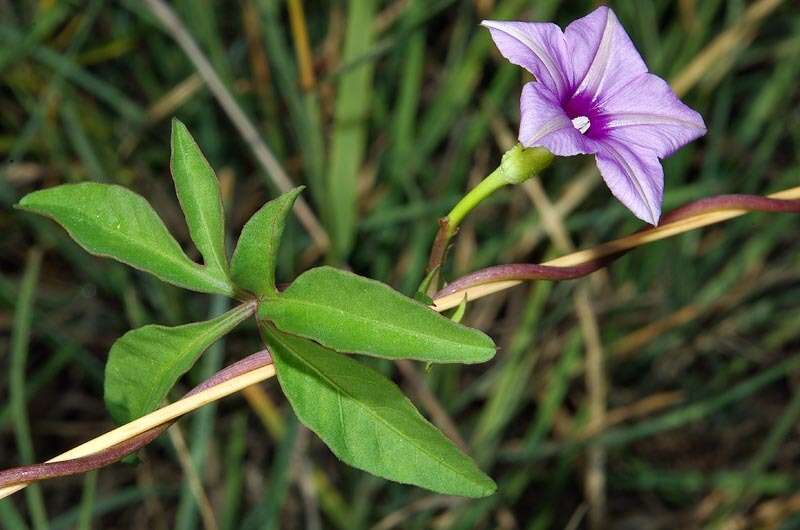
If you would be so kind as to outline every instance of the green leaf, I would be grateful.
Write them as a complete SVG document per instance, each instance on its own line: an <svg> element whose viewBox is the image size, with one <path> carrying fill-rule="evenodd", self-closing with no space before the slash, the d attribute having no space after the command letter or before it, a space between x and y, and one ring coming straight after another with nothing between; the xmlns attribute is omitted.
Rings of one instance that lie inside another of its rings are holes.
<svg viewBox="0 0 800 530"><path fill-rule="evenodd" d="M487 361L495 354L496 349L491 339L480 331L455 323L382 283L329 267L321 267L304 272L279 297L263 301L259 308L259 319L272 321L283 331L313 339L337 351L359 353L394 359L404 358L443 363L454 362L471 363Z"/></svg>
<svg viewBox="0 0 800 530"><path fill-rule="evenodd" d="M275 279L275 269L280 242L286 219L297 197L304 187L300 186L267 203L249 219L243 228L233 255L231 265L231 272L234 283L238 287L262 297L276 294Z"/></svg>
<svg viewBox="0 0 800 530"><path fill-rule="evenodd" d="M242 305L212 320L173 327L149 325L130 331L115 342L110 351L105 371L105 404L116 422L125 423L142 416L156 409L180 377L187 372L206 349L253 313L255 306L251 303Z"/></svg>
<svg viewBox="0 0 800 530"><path fill-rule="evenodd" d="M300 420L317 434L341 460L353 466L394 481L415 485L446 494L479 497L490 495L497 489L495 483L479 470L473 461L459 450L439 431L424 418L396 385L375 371L344 355L339 354L308 340L283 333L268 324L262 323L261 328L274 359L280 385Z"/></svg>
<svg viewBox="0 0 800 530"><path fill-rule="evenodd" d="M450 317L451 321L459 323L461 322L466 312L467 302L467 296L465 292L463 299L459 304L456 309Z"/></svg>
<svg viewBox="0 0 800 530"><path fill-rule="evenodd" d="M213 170L184 124L173 118L172 126L170 167L180 205L184 213L191 237L203 257L204 262L210 271L223 281L227 281L227 258L225 250L224 223L224 215L219 183Z"/></svg>
<svg viewBox="0 0 800 530"><path fill-rule="evenodd" d="M121 186L87 182L76 184L68 184L30 193L21 199L19 208L52 218L66 229L73 239L90 253L116 259L134 267L151 273L163 280L188 289L203 292L231 295L233 291L229 283L210 274L207 268L192 262L169 232L161 219L143 197Z"/></svg>
<svg viewBox="0 0 800 530"><path fill-rule="evenodd" d="M431 289L434 279L438 278L440 268L439 264L427 274L417 289L417 291L414 296L415 300L426 305L432 305L433 301L429 293Z"/></svg>

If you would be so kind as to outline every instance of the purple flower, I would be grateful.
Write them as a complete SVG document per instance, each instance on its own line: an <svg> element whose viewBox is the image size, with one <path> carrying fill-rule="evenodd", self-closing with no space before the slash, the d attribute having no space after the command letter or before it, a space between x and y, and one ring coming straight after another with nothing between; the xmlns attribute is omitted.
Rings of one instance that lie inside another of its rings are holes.
<svg viewBox="0 0 800 530"><path fill-rule="evenodd" d="M484 21L501 53L512 63L523 67L533 74L537 80L524 86L521 98L521 120L519 140L526 147L541 146L558 155L594 154L600 172L613 194L639 218L654 225L659 221L663 193L663 170L659 160L707 132L702 117L679 100L665 81L647 72L647 67L613 12L606 7L600 7L588 15L571 23L564 32L555 24L499 21Z"/></svg>

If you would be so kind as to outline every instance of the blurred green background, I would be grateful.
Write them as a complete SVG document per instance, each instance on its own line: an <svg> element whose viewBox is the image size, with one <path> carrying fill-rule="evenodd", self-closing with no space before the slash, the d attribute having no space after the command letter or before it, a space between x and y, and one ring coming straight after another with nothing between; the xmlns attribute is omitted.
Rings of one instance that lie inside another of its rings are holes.
<svg viewBox="0 0 800 530"><path fill-rule="evenodd" d="M227 300L182 291L115 263L87 255L52 223L11 208L30 189L86 180L124 184L147 197L195 258L168 175L170 117L186 122L217 172L226 194L230 238L263 202L276 195L275 168L267 171L241 131L244 116L293 182L309 186L305 196L333 244L323 251L295 218L287 228L279 273L284 282L314 263L334 262L411 294L422 278L437 219L496 165L517 134L519 93L527 75L502 60L479 22L484 18L554 21L563 27L598 4L590 1L527 0L173 1L179 25L164 26L150 8L158 1L0 1L0 257L0 468L47 459L111 427L102 399L103 362L112 342L129 329L151 322L176 325L224 312ZM273 381L186 417L130 464L117 464L90 475L54 480L0 502L2 528L143 528L162 529L337 528L546 529L800 528L800 391L800 217L780 214L750 216L638 249L588 280L521 286L470 305L466 322L492 334L501 350L492 363L470 367L379 364L445 432L465 446L499 485L498 495L470 502L384 481L340 464L318 439L298 425ZM686 102L705 116L709 134L666 161L666 209L715 193L770 193L800 184L800 6L792 0L618 0L610 3L653 71L671 81ZM452 250L447 278L499 262L538 261L630 233L642 225L610 196L588 158L560 159L529 187L501 191L467 219ZM224 365L260 348L257 331L246 326L207 353L176 394ZM193 39L206 63L191 60L174 37ZM227 111L207 85L209 70L218 76Z"/></svg>

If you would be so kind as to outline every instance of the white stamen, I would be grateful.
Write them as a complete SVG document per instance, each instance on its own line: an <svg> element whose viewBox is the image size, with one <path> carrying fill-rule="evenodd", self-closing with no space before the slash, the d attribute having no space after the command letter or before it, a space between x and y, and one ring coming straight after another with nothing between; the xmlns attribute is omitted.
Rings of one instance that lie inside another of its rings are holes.
<svg viewBox="0 0 800 530"><path fill-rule="evenodd" d="M589 118L586 116L579 116L571 120L573 125L581 134L585 134L587 132L591 125Z"/></svg>

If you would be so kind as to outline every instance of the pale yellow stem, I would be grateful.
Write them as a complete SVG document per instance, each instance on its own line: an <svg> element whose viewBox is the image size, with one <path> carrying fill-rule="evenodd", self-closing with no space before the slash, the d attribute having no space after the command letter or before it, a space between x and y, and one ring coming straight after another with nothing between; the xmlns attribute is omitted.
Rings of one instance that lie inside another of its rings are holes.
<svg viewBox="0 0 800 530"><path fill-rule="evenodd" d="M117 428L55 457L47 462L55 462L88 456L107 449L150 430L180 417L209 403L213 402L240 391L247 387L261 382L275 376L274 366L270 364L245 373L217 385L175 402L138 419ZM20 484L0 489L0 499L8 496L25 488L28 484Z"/></svg>
<svg viewBox="0 0 800 530"><path fill-rule="evenodd" d="M48 462L54 462L87 456L109 448L180 417L209 403L215 401L273 377L275 373L274 365L268 365L230 379L225 382L173 403L145 416L111 431L57 456ZM649 231L635 234L588 249L569 254L543 264L554 266L573 266L622 251L744 215L749 210L732 209L704 213L660 226ZM521 284L523 281L501 281L469 288L436 300L432 308L439 312L458 306L466 295L469 301ZM800 199L800 185L768 196L777 199ZM25 488L27 484L0 488L0 500Z"/></svg>
<svg viewBox="0 0 800 530"><path fill-rule="evenodd" d="M665 224L644 232L634 234L588 249L576 252L542 263L548 266L575 266L649 243L667 238L699 228L742 216L750 211L742 209L727 209L699 214L671 223ZM502 291L523 283L523 280L506 280L474 286L448 295L435 300L433 308L439 312L459 306L465 297L471 301ZM770 198L793 200L800 199L800 186L769 195Z"/></svg>

